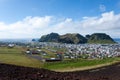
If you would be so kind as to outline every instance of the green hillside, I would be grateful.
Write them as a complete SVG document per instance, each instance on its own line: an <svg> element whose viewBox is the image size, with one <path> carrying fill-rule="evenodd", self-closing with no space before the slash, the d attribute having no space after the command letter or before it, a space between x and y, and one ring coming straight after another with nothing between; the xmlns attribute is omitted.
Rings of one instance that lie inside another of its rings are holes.
<svg viewBox="0 0 120 80"><path fill-rule="evenodd" d="M62 35L57 34L59 33L49 33L51 34L44 35L38 40L41 42L51 42L66 43L78 44L89 43L93 43L108 44L112 44L116 42L108 35L104 33L95 33L91 35L86 35L86 37L83 36L78 33L69 33Z"/></svg>
<svg viewBox="0 0 120 80"><path fill-rule="evenodd" d="M112 44L116 42L108 35L104 33L95 33L91 35L88 37L88 43L94 43L107 44Z"/></svg>

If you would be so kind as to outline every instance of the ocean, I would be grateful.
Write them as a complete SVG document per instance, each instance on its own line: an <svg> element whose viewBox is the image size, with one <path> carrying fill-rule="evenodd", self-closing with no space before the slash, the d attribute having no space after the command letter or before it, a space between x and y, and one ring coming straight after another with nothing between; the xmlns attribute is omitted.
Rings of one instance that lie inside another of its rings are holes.
<svg viewBox="0 0 120 80"><path fill-rule="evenodd" d="M14 42L17 42L24 43L32 41L32 39L28 38L30 39L0 39L0 42L12 42L10 43Z"/></svg>
<svg viewBox="0 0 120 80"><path fill-rule="evenodd" d="M114 38L114 41L120 43L120 38Z"/></svg>
<svg viewBox="0 0 120 80"><path fill-rule="evenodd" d="M32 38L25 38L27 39L23 38L25 39L0 39L0 42L19 42L24 43L33 41L32 40ZM113 38L115 42L116 42L120 43L120 38ZM38 38L34 38L37 40L38 40Z"/></svg>

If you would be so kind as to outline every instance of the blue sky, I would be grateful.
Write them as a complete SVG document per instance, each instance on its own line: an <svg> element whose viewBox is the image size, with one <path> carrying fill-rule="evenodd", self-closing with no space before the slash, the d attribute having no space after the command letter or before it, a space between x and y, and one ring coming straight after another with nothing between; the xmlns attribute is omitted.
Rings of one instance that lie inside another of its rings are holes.
<svg viewBox="0 0 120 80"><path fill-rule="evenodd" d="M113 37L120 37L120 22L119 24L120 18L120 0L0 0L0 38L34 38L39 37L42 35L52 32L56 32L61 34L70 33L79 33L83 35L87 34L91 34L97 32L101 32L106 33L112 36Z"/></svg>

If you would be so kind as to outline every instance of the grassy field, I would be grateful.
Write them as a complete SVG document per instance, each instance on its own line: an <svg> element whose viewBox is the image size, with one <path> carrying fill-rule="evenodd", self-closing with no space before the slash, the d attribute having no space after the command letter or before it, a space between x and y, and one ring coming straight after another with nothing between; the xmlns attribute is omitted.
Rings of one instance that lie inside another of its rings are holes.
<svg viewBox="0 0 120 80"><path fill-rule="evenodd" d="M48 58L55 57L55 52L50 51L45 49L40 49L48 54L45 56L44 57L44 58Z"/></svg>
<svg viewBox="0 0 120 80"><path fill-rule="evenodd" d="M43 64L39 61L38 60L27 57L26 55L22 53L22 48L20 47L10 48L4 47L0 47L0 62L3 63L12 64L22 66L33 67L37 67L38 68L42 67Z"/></svg>
<svg viewBox="0 0 120 80"><path fill-rule="evenodd" d="M80 59L72 60L68 60L60 62L54 62L46 63L44 64L44 68L57 71L67 71L82 70L88 69L104 66L109 65L116 62L120 61L120 58L105 58L107 59L102 59L90 60Z"/></svg>
<svg viewBox="0 0 120 80"><path fill-rule="evenodd" d="M48 62L50 63L46 62L44 63L33 58L28 57L26 54L22 53L23 49L24 48L19 47L11 48L4 47L0 47L0 63L3 63L16 65L29 67L42 68L53 70L58 71L70 71L79 70L83 70L93 68L104 66L112 64L112 63L120 61L120 58L112 58L100 59L92 60L80 59L66 60L59 62ZM47 51L45 52L49 52L47 53L52 54L51 52ZM54 55L55 54L51 55L54 56Z"/></svg>

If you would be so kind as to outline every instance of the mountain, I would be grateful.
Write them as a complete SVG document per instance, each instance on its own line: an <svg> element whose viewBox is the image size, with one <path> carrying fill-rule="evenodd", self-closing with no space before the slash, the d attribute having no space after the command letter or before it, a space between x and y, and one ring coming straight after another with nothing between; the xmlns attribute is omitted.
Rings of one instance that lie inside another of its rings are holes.
<svg viewBox="0 0 120 80"><path fill-rule="evenodd" d="M59 42L66 43L72 43L76 44L81 43L86 43L87 41L87 39L81 35L77 33L70 34L69 32L69 34L61 35L59 41Z"/></svg>
<svg viewBox="0 0 120 80"><path fill-rule="evenodd" d="M88 40L88 43L104 43L102 44L111 43L115 43L115 41L108 35L104 33L94 33L94 34L87 36Z"/></svg>
<svg viewBox="0 0 120 80"><path fill-rule="evenodd" d="M82 43L86 43L87 41L87 39L81 35L77 33L75 34L76 33L72 34L69 33L64 35L60 35L56 33L49 33L51 34L44 35L38 40L41 42L54 42L67 43L71 43L75 44Z"/></svg>
<svg viewBox="0 0 120 80"><path fill-rule="evenodd" d="M68 33L64 35L60 35L57 33L49 33L51 34L44 35L38 40L41 42L52 42L67 43L77 44L90 43L97 43L104 44L111 43L109 44L114 43L116 43L110 36L104 33L95 33L91 35L86 35L86 37L84 37L81 35L77 33Z"/></svg>
<svg viewBox="0 0 120 80"><path fill-rule="evenodd" d="M55 33L49 33L51 34L44 35L38 40L41 42L58 42L60 37L59 34Z"/></svg>

